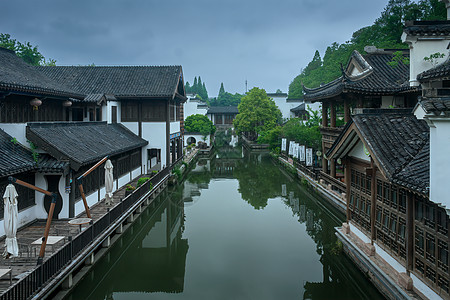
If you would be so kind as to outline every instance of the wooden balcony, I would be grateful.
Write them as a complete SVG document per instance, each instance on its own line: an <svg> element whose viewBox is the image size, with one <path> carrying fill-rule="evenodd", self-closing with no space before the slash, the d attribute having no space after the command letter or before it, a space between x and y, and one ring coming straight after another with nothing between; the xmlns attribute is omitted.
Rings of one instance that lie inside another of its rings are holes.
<svg viewBox="0 0 450 300"><path fill-rule="evenodd" d="M321 126L320 131L322 135L322 140L324 147L323 151L330 149L333 144L343 129L343 127L322 127Z"/></svg>

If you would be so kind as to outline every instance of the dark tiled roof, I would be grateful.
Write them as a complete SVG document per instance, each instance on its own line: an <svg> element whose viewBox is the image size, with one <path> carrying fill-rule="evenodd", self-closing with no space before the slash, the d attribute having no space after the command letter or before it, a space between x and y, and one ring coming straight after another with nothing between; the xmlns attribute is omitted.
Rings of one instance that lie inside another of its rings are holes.
<svg viewBox="0 0 450 300"><path fill-rule="evenodd" d="M291 109L290 111L294 112L301 111L305 111L305 103L303 103L299 105L296 107Z"/></svg>
<svg viewBox="0 0 450 300"><path fill-rule="evenodd" d="M418 153L398 174L394 175L393 182L424 194L427 194L430 181L430 144L429 140Z"/></svg>
<svg viewBox="0 0 450 300"><path fill-rule="evenodd" d="M28 93L31 95L42 96L48 96L68 98L70 97L82 99L84 96L74 91L65 85L56 82L46 76L35 67L28 64L16 55L13 51L0 47L0 90L15 92Z"/></svg>
<svg viewBox="0 0 450 300"><path fill-rule="evenodd" d="M11 141L13 138L2 130L0 128L0 177L8 176L23 172L25 172L35 169L35 164L31 152L18 143L15 144Z"/></svg>
<svg viewBox="0 0 450 300"><path fill-rule="evenodd" d="M327 156L336 155L335 157L344 156L348 153L358 137L356 131L347 132L355 127L360 133L376 161L388 180L418 192L426 194L429 183L429 128L424 120L419 120L408 110L397 110L393 113L385 112L380 114L380 110L374 110L374 112L356 115L352 116L352 120L347 123L329 151L327 152Z"/></svg>
<svg viewBox="0 0 450 300"><path fill-rule="evenodd" d="M432 98L421 97L419 101L419 103L424 109L427 113L435 113L446 112L450 111L450 97L446 97Z"/></svg>
<svg viewBox="0 0 450 300"><path fill-rule="evenodd" d="M429 128L424 120L418 120L413 114L362 114L353 116L353 121L377 159L380 163L382 168L388 179L392 179L394 175L400 172L406 165L410 163L413 159L429 140Z"/></svg>
<svg viewBox="0 0 450 300"><path fill-rule="evenodd" d="M363 57L359 52L354 51L352 56L359 64L365 68L361 74L356 76L352 76L348 74L344 74L340 77L320 87L312 89L304 87L305 99L315 101L334 97L342 93L346 93L351 92L355 93L381 95L407 91L415 91L417 88L410 87L408 82L409 78L409 66L400 62L397 67L392 67L387 63L393 60L393 53L378 53L368 54Z"/></svg>
<svg viewBox="0 0 450 300"><path fill-rule="evenodd" d="M57 82L64 83L74 90L86 95L93 94L110 94L119 97L173 97L176 91L182 75L182 70L181 66L45 66L36 68Z"/></svg>
<svg viewBox="0 0 450 300"><path fill-rule="evenodd" d="M239 112L237 107L235 106L213 106L209 108L207 114L238 114Z"/></svg>
<svg viewBox="0 0 450 300"><path fill-rule="evenodd" d="M433 37L440 36L448 36L450 33L450 21L407 21L405 24L406 26L404 30L405 33L411 36L429 36Z"/></svg>
<svg viewBox="0 0 450 300"><path fill-rule="evenodd" d="M445 62L433 68L423 72L418 75L417 74L417 79L423 82L432 79L446 77L450 76L450 60L446 60Z"/></svg>
<svg viewBox="0 0 450 300"><path fill-rule="evenodd" d="M90 164L96 162L107 155L111 156L126 152L133 149L139 148L149 143L134 134L121 124L108 124L105 122L47 122L45 123L28 123L27 130L27 138L54 157L61 161L70 161L72 169L78 170L81 166Z"/></svg>
<svg viewBox="0 0 450 300"><path fill-rule="evenodd" d="M37 170L40 172L46 173L51 172L65 172L69 171L69 169L70 165L68 161L59 161L47 154L41 154L43 153L39 154Z"/></svg>

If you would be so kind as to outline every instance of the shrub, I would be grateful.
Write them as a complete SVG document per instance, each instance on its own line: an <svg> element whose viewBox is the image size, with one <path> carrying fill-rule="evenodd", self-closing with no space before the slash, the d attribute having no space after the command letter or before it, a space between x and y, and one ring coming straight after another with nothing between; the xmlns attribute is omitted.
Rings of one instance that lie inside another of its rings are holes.
<svg viewBox="0 0 450 300"><path fill-rule="evenodd" d="M141 177L143 178L139 178L137 184L136 188L137 187L138 187L145 183L147 181L151 179L148 177Z"/></svg>
<svg viewBox="0 0 450 300"><path fill-rule="evenodd" d="M137 188L131 185L132 184L127 184L126 186L126 190L129 191L133 191Z"/></svg>

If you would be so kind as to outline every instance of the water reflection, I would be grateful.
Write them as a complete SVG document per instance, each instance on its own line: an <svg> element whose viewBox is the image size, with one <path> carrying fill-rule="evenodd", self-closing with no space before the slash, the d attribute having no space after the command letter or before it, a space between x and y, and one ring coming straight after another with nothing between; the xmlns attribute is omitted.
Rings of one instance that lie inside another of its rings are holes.
<svg viewBox="0 0 450 300"><path fill-rule="evenodd" d="M70 295L69 299L119 299L121 294L135 292L153 293L157 292L170 293L182 293L184 288L186 256L189 248L187 239L182 238L182 233L184 229L184 207L182 201L175 202L171 199L161 199L162 203L150 214L151 210L146 210L143 214L123 237L114 245L109 253L98 263L84 280L81 285L93 287L89 289L77 289Z"/></svg>
<svg viewBox="0 0 450 300"><path fill-rule="evenodd" d="M93 269L74 292L70 299L170 299L178 297L182 299L380 299L380 295L366 279L340 251L340 247L334 234L334 229L342 220L323 205L320 200L273 163L270 157L263 153L251 153L235 148L220 152L210 158L200 159L189 174L183 185L164 194L156 208L147 210L111 250Z"/></svg>

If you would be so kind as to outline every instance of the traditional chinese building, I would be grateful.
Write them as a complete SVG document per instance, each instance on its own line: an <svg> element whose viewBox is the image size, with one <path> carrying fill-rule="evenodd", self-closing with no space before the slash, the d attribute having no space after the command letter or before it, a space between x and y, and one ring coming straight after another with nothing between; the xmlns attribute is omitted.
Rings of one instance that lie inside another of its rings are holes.
<svg viewBox="0 0 450 300"><path fill-rule="evenodd" d="M239 113L238 108L235 106L214 106L209 108L207 112L207 116L213 123L217 128L231 128L233 125L233 121L238 113Z"/></svg>
<svg viewBox="0 0 450 300"><path fill-rule="evenodd" d="M347 65L342 71L342 76L317 88L312 89L304 87L305 95L305 101L322 102L322 124L321 128L322 138L322 153L326 154L343 129L343 125L349 122L352 114L358 114L364 108L397 108L414 107L419 93L419 88L409 86L409 66L400 60L395 67L388 64L393 61L395 50L378 49L374 47L365 47L367 54L363 55L357 51L353 52ZM335 177L342 178L342 172L338 177L336 170L336 161L323 155L321 178L343 193L344 187ZM408 57L409 53L405 49L402 53L402 57Z"/></svg>
<svg viewBox="0 0 450 300"><path fill-rule="evenodd" d="M149 142L142 154L146 169L145 171L159 169L170 166L181 159L183 142L182 134L183 124L183 104L186 99L184 88L183 75L181 66L119 66L115 67L67 66L57 66L53 67L37 67L37 69L56 82L63 84L84 95L83 103L89 102L93 108L81 107L82 113L92 121L106 121L110 123L121 123L134 133ZM79 106L75 105L72 109L72 121L74 114L74 110L79 110Z"/></svg>

